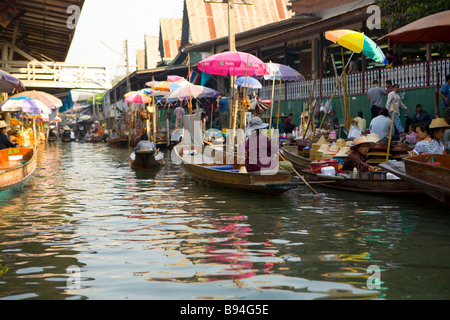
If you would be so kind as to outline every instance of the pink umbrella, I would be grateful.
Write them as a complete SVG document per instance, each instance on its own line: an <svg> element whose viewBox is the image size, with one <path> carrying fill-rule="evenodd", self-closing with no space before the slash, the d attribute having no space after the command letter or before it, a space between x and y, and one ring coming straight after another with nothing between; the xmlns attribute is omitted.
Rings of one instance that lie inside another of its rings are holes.
<svg viewBox="0 0 450 320"><path fill-rule="evenodd" d="M235 76L261 76L269 74L269 71L265 63L255 56L248 53L236 51L229 51L212 55L202 60L198 64L198 68L199 70L208 74L226 76L226 75Z"/></svg>
<svg viewBox="0 0 450 320"><path fill-rule="evenodd" d="M153 99L144 93L137 91L133 91L126 94L125 95L125 102L134 103L150 103L152 100Z"/></svg>

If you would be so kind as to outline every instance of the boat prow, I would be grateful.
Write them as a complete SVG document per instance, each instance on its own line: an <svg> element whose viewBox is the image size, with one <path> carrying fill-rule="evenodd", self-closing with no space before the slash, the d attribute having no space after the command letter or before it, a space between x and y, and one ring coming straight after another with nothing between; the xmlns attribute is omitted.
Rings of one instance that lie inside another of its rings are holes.
<svg viewBox="0 0 450 320"><path fill-rule="evenodd" d="M298 187L298 183L292 182L292 172L277 170L257 172L241 172L239 164L222 164L226 161L220 161L223 163L215 163L214 156L210 157L203 155L201 147L191 151L183 152L183 146L178 145L173 148L172 156L176 157L175 162L181 165L186 172L193 176L195 180L207 184L225 187L227 188L257 193L272 195L277 195Z"/></svg>
<svg viewBox="0 0 450 320"><path fill-rule="evenodd" d="M36 161L35 150L31 147L20 147L16 148L12 148L0 150L0 191L1 191L15 187L25 182L33 173L36 167Z"/></svg>
<svg viewBox="0 0 450 320"><path fill-rule="evenodd" d="M148 169L158 167L164 165L165 162L163 158L159 159L158 155L154 151L146 150L138 150L133 153L135 154L134 159L131 159L130 164L131 168L142 169Z"/></svg>
<svg viewBox="0 0 450 320"><path fill-rule="evenodd" d="M443 155L434 154L430 155L420 155L407 158L402 161L390 161L379 165L387 171L397 176L407 183L435 199L445 204L450 205L450 155Z"/></svg>

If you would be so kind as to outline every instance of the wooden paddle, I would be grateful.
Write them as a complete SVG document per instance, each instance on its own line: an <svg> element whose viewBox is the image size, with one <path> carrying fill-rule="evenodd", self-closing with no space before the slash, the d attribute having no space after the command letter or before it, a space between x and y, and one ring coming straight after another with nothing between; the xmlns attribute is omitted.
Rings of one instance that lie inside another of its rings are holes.
<svg viewBox="0 0 450 320"><path fill-rule="evenodd" d="M124 164L128 159L129 161L129 159L131 155L127 157L123 162L119 164L116 168L118 168Z"/></svg>
<svg viewBox="0 0 450 320"><path fill-rule="evenodd" d="M318 192L312 188L310 184L306 181L304 177L299 174L295 169L294 167L293 170L296 174L303 182L303 183L307 185L311 191L313 191L317 196L318 194ZM285 161L287 161L285 157L284 159L284 156L279 152L280 157Z"/></svg>

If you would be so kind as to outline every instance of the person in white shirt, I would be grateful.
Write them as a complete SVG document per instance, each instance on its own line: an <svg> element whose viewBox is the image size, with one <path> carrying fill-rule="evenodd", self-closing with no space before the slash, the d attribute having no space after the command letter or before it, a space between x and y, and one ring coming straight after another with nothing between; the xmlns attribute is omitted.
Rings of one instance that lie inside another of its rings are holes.
<svg viewBox="0 0 450 320"><path fill-rule="evenodd" d="M184 114L185 116L185 111L183 107L180 104L174 111L175 118L176 120L176 124L175 124L177 128L181 128L183 125L183 121L182 121Z"/></svg>
<svg viewBox="0 0 450 320"><path fill-rule="evenodd" d="M404 129L401 123L400 118L400 107L402 107L405 111L409 113L409 109L404 105L399 94L398 95L399 89L398 83L393 86L393 91L388 94L388 96L386 104L386 108L388 111L390 116L393 117L394 115L394 122L395 130L396 128L398 134L402 135L406 133L404 133Z"/></svg>
<svg viewBox="0 0 450 320"><path fill-rule="evenodd" d="M371 120L369 128L370 132L370 133L374 133L379 135L381 140L387 144L389 137L390 128L391 124L391 119L389 118L389 114L386 108L382 108L379 112L378 116ZM392 132L392 137L394 134L394 129Z"/></svg>

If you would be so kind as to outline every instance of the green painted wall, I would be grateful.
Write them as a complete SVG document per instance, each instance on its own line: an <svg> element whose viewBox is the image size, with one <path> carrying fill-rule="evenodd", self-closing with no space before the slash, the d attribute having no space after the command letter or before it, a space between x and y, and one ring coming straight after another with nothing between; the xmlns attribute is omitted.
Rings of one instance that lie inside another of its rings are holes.
<svg viewBox="0 0 450 320"><path fill-rule="evenodd" d="M423 110L427 111L433 117L435 113L434 100L434 95L436 91L436 88L431 87L429 88L413 89L400 91L400 93L405 93L406 97L403 101L410 111L408 115L410 116L414 115L416 105L420 103L423 107ZM351 117L353 118L357 116L358 111L362 111L363 115L367 122L368 127L371 119L370 104L365 93L364 95L360 95L350 96L350 107ZM280 106L280 114L284 113L286 115L290 113L294 113L294 122L297 126L300 122L299 118L305 102L307 111L308 105L308 100L292 100L290 101L281 101ZM339 119L340 124L344 124L344 119L342 109L341 97L335 97L332 101L332 105ZM407 114L402 108L401 111L401 120L404 126L406 118L403 116ZM275 116L278 110L278 101L275 101L273 115ZM386 98L384 98L384 102L386 102ZM329 120L327 117L325 121Z"/></svg>

